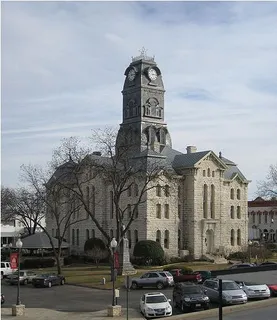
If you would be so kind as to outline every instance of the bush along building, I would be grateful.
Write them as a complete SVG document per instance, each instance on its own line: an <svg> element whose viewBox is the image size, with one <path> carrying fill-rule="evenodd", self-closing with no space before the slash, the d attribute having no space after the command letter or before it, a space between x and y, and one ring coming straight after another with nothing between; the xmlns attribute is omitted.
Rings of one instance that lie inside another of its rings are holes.
<svg viewBox="0 0 277 320"><path fill-rule="evenodd" d="M145 173L151 165L159 163L160 172L151 182L139 201L132 223L128 227L128 221L124 221L131 254L136 243L141 240L153 240L159 242L167 255L173 257L189 254L198 259L205 257L210 259L236 251L241 251L247 246L248 236L248 220L247 207L248 185L250 181L246 179L234 162L223 157L221 153L215 154L212 150L200 151L194 146L186 146L186 154L172 148L172 142L167 124L165 122L164 88L161 71L152 57L147 57L143 51L140 56L132 58L132 62L125 71L125 79L122 93L123 97L123 119L119 129L116 141L116 149L118 154L122 149L129 151L125 155L135 168L137 163L144 163ZM114 189L107 178L98 173L88 184L84 183L84 191L91 195L88 204L92 209L101 226L110 237L117 236L117 225L114 202ZM84 220L71 226L66 235L73 251L82 252L87 239L93 237L103 238L101 232L88 214L81 208L77 214L84 216ZM131 216L134 202L139 196L144 181L141 175L126 191L120 203L127 218ZM109 158L96 152L86 158L104 165L112 162ZM55 224L48 213L47 228L55 233ZM93 177L93 166L88 166L87 172L83 177Z"/></svg>

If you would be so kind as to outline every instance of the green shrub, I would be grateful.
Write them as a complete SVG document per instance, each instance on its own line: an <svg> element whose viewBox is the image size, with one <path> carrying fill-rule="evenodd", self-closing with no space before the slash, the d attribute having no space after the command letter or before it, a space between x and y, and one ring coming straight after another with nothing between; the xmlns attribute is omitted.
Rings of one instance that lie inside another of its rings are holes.
<svg viewBox="0 0 277 320"><path fill-rule="evenodd" d="M160 244L158 242L151 240L142 240L138 242L137 242L134 248L133 255L135 259L135 263L139 265L162 265L164 261L164 251Z"/></svg>
<svg viewBox="0 0 277 320"><path fill-rule="evenodd" d="M171 270L176 269L180 269L183 271L181 272L185 274L192 273L193 271L193 269L184 265L178 264L171 264L173 265L169 265L163 268L165 269L162 270L167 271L171 272L169 271Z"/></svg>
<svg viewBox="0 0 277 320"><path fill-rule="evenodd" d="M239 252L235 252L231 253L228 257L228 260L238 260L245 261L249 259L249 254L247 252L237 251Z"/></svg>
<svg viewBox="0 0 277 320"><path fill-rule="evenodd" d="M28 269L39 268L43 268L54 267L55 263L55 260L52 258L36 258L34 259L27 259L23 262L24 268Z"/></svg>

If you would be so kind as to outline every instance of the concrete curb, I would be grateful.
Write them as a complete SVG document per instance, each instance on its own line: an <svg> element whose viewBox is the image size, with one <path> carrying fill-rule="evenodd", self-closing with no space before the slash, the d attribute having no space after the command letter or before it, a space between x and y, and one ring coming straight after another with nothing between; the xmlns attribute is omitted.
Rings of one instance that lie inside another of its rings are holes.
<svg viewBox="0 0 277 320"><path fill-rule="evenodd" d="M251 302L241 305L227 306L223 308L223 315L229 314L235 312L263 307L269 306L277 304L277 298L270 298L270 299ZM213 309L202 311L197 312L178 315L170 317L171 320L177 320L184 319L188 318L194 320L202 319L206 319L210 317L218 316L218 308L214 308L216 309Z"/></svg>
<svg viewBox="0 0 277 320"><path fill-rule="evenodd" d="M67 282L66 284L65 282L65 285L69 285L73 286L86 288L100 290L109 291L107 290L111 290L113 289L106 288L102 288L90 286L87 285L77 284Z"/></svg>

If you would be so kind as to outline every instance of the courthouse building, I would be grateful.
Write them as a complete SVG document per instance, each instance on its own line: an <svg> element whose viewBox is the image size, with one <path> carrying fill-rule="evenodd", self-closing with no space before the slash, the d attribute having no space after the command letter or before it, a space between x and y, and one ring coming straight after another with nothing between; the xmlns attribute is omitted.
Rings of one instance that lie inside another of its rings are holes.
<svg viewBox="0 0 277 320"><path fill-rule="evenodd" d="M127 233L131 248L131 253L136 242L145 239L159 241L168 256L178 256L188 252L193 255L195 259L205 256L209 257L242 250L247 244L248 238L248 217L247 206L249 182L239 169L236 163L226 158L221 153L215 154L207 145L207 150L197 150L196 146L186 145L186 153L173 149L170 128L165 121L167 108L164 97L165 93L161 71L153 58L146 56L143 51L140 56L134 57L124 73L122 121L118 132L117 145L122 142L126 133L132 131L131 138L133 147L129 157L161 160L172 175L162 186L149 190L145 196L145 201L139 208L139 212ZM111 200L112 188L99 180L89 187L93 190L97 189L96 197L101 197L103 202L95 201L95 213L104 228L111 236L115 234L116 223L113 211L113 205ZM82 252L86 239L92 236L101 237L100 233L92 221L88 219L72 226L67 236L73 250ZM127 203L137 196L136 187L125 195L127 197L123 200ZM52 220L48 217L47 222L48 229L55 233L55 227ZM105 160L98 151L90 156Z"/></svg>

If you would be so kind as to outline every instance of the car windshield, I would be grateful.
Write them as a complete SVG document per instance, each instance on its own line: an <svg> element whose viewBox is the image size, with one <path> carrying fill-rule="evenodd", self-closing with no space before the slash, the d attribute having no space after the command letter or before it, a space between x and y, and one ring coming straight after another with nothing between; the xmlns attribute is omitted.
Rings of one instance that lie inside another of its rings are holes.
<svg viewBox="0 0 277 320"><path fill-rule="evenodd" d="M18 276L18 271L15 271L13 274L13 275ZM20 276L24 276L24 272L20 271Z"/></svg>
<svg viewBox="0 0 277 320"><path fill-rule="evenodd" d="M191 293L193 294L202 293L202 290L198 287L186 287L188 288L183 288L183 292L186 293Z"/></svg>
<svg viewBox="0 0 277 320"><path fill-rule="evenodd" d="M162 295L157 295L159 296L150 296L146 297L146 303L150 304L159 303L165 302L167 301L166 297Z"/></svg>
<svg viewBox="0 0 277 320"><path fill-rule="evenodd" d="M223 291L228 290L236 290L240 289L238 285L236 283L232 282L223 282L222 285L222 289Z"/></svg>
<svg viewBox="0 0 277 320"><path fill-rule="evenodd" d="M42 277L49 277L51 275L49 274L42 274L38 276Z"/></svg>

